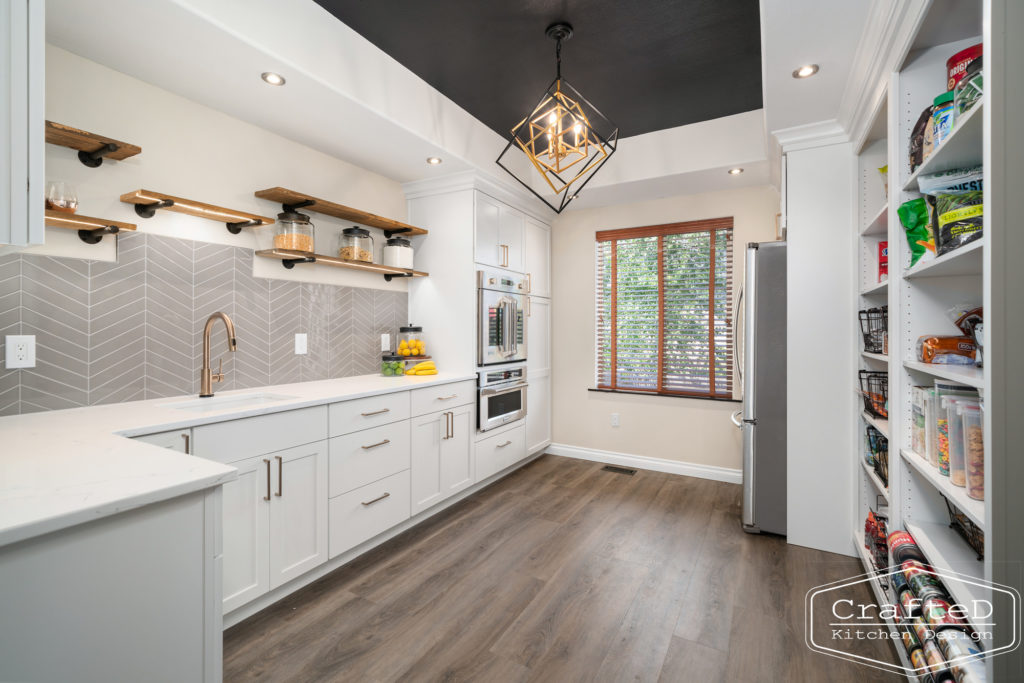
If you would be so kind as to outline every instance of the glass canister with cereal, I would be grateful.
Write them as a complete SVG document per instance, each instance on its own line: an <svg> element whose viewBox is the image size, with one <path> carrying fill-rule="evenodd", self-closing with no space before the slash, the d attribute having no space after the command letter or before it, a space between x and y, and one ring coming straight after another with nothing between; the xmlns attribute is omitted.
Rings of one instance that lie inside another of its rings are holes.
<svg viewBox="0 0 1024 683"><path fill-rule="evenodd" d="M399 328L398 345L398 353L404 357L419 358L426 356L425 345L425 340L422 326L415 326L411 324Z"/></svg>
<svg viewBox="0 0 1024 683"><path fill-rule="evenodd" d="M339 248L338 253L340 258L350 260L373 263L373 241L368 230L357 227L345 228L339 239Z"/></svg>
<svg viewBox="0 0 1024 683"><path fill-rule="evenodd" d="M275 249L300 251L312 253L315 249L314 232L314 227L308 215L292 211L287 211L278 214L274 230L273 244Z"/></svg>

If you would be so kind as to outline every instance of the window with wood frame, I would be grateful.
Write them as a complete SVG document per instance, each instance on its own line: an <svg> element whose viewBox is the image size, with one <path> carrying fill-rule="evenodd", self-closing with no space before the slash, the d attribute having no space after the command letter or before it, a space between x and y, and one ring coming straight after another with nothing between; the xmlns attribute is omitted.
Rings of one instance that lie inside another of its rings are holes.
<svg viewBox="0 0 1024 683"><path fill-rule="evenodd" d="M732 217L655 226L596 232L596 388L709 398L732 398L733 353L732 286Z"/></svg>

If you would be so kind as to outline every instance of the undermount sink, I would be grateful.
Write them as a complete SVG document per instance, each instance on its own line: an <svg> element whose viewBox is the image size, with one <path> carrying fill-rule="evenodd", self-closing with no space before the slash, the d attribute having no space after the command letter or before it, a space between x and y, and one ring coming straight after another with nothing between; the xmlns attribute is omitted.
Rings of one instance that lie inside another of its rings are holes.
<svg viewBox="0 0 1024 683"><path fill-rule="evenodd" d="M241 394L203 398L166 404L165 406L173 409L192 412L202 412L231 409L241 409L284 400L294 399L294 396L270 393L252 393L248 394Z"/></svg>

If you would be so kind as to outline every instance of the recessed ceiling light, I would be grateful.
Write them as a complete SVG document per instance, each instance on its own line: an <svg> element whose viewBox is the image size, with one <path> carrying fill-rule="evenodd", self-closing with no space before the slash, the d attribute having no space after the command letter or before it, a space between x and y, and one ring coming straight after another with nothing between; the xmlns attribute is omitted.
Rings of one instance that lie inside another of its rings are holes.
<svg viewBox="0 0 1024 683"><path fill-rule="evenodd" d="M728 174L733 175L738 175L744 172L744 169L739 167L735 167L728 170Z"/></svg>
<svg viewBox="0 0 1024 683"><path fill-rule="evenodd" d="M278 86L284 85L286 81L284 77L274 72L263 72L261 75L262 80L271 85Z"/></svg>
<svg viewBox="0 0 1024 683"><path fill-rule="evenodd" d="M431 165L436 165L441 164L443 160L441 158L437 157L428 157L426 160L427 163Z"/></svg>
<svg viewBox="0 0 1024 683"><path fill-rule="evenodd" d="M793 71L792 76L797 79L807 78L817 73L820 67L816 64L808 64L810 65L805 65Z"/></svg>

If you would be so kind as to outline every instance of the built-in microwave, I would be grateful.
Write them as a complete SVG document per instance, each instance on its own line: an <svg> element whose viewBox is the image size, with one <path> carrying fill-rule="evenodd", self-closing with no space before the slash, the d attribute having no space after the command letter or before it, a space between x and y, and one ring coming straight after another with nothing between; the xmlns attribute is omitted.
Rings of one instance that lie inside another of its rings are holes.
<svg viewBox="0 0 1024 683"><path fill-rule="evenodd" d="M478 431L486 431L523 418L527 412L527 384L525 363L513 366L482 369L478 372Z"/></svg>
<svg viewBox="0 0 1024 683"><path fill-rule="evenodd" d="M479 270L478 278L478 366L527 360L527 346L525 277L498 270Z"/></svg>

